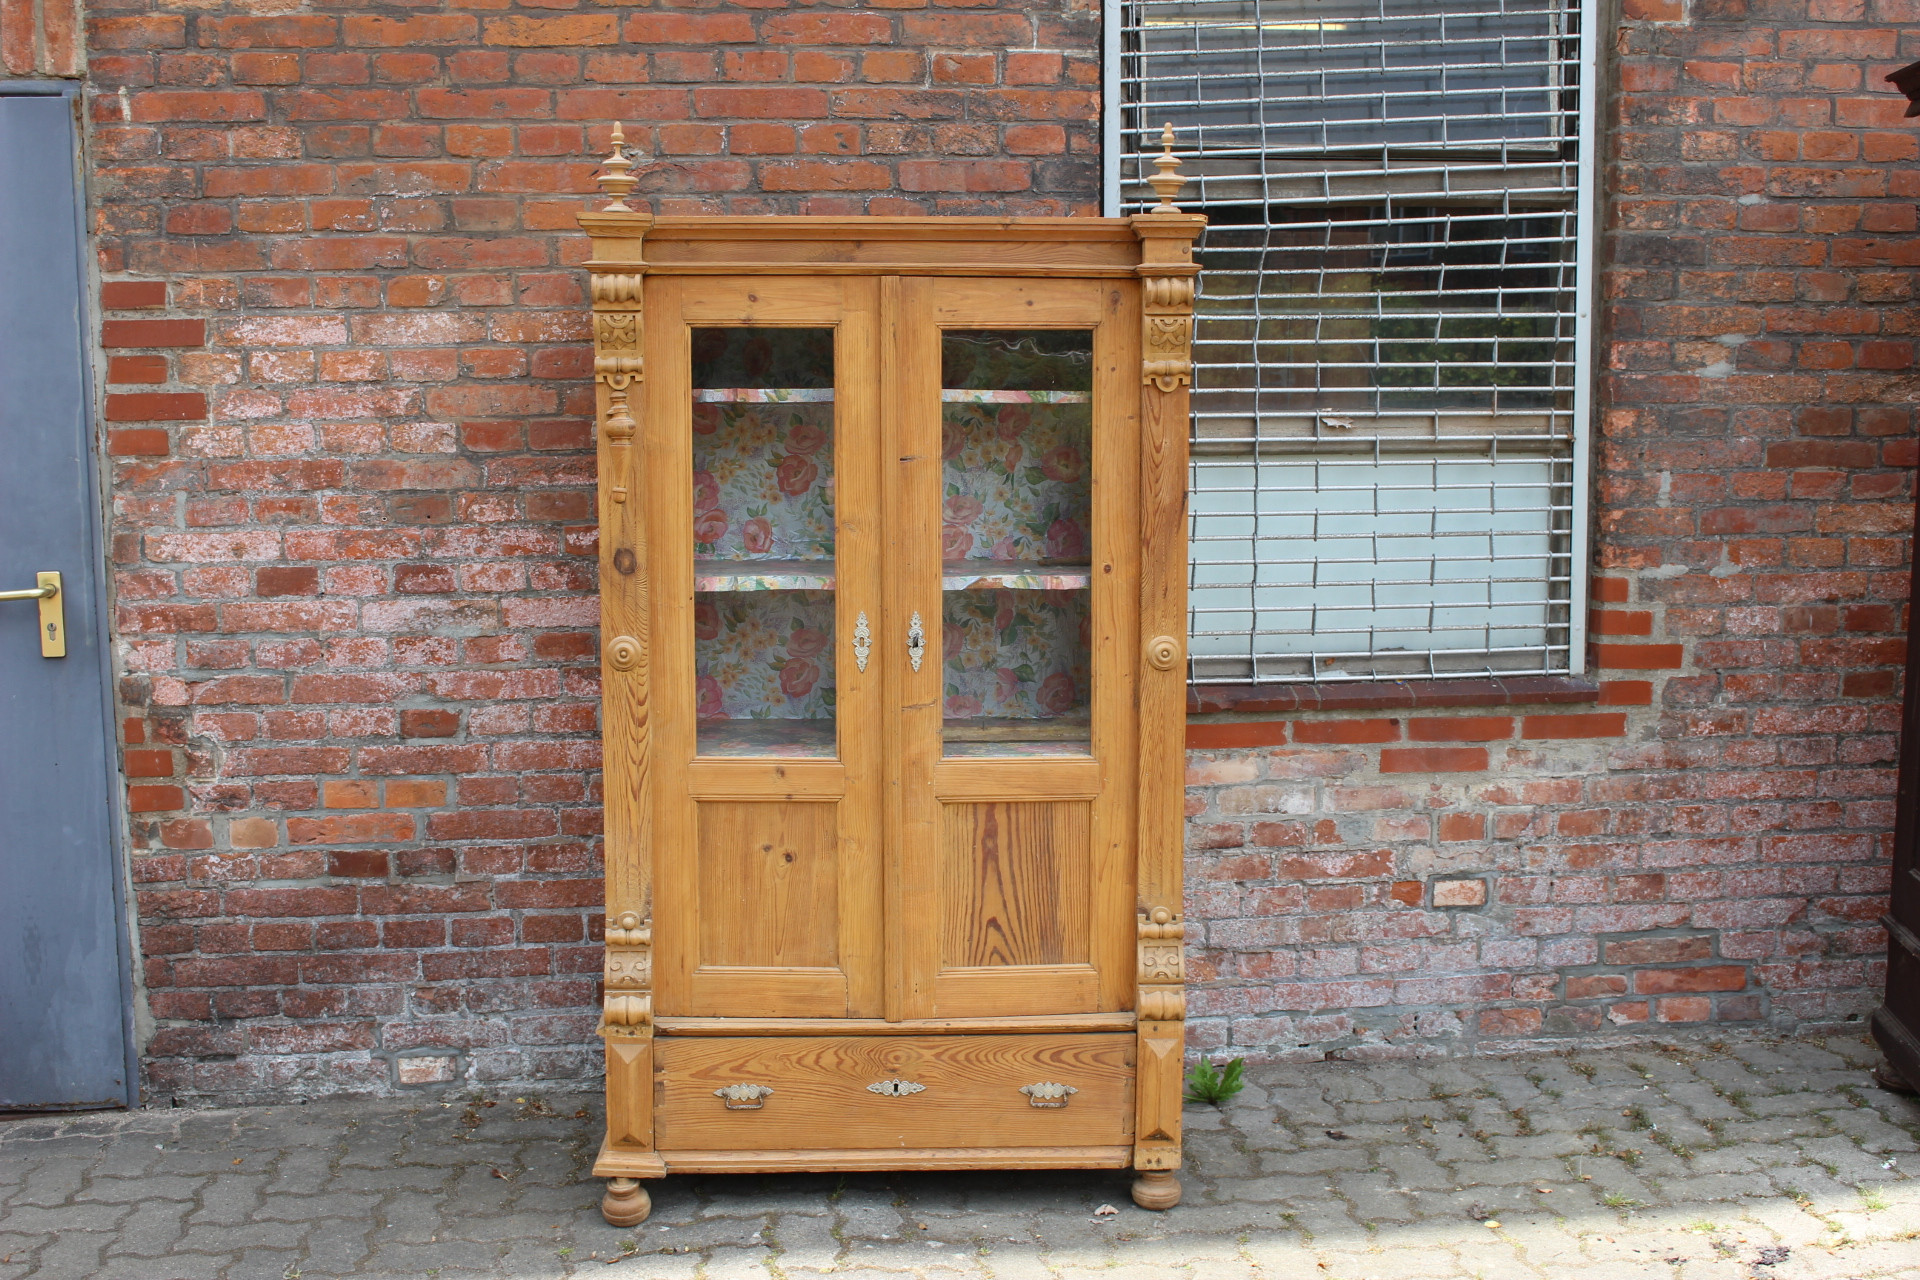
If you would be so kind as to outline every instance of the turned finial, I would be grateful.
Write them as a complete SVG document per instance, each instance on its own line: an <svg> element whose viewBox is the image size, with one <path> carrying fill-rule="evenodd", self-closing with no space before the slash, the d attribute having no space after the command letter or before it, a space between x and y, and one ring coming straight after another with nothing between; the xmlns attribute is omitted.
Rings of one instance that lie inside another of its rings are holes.
<svg viewBox="0 0 1920 1280"><path fill-rule="evenodd" d="M1150 213L1175 213L1180 212L1172 202L1172 198L1184 184L1186 178L1178 173L1179 162L1173 154L1174 132L1170 122L1164 125L1162 133L1163 153L1153 162L1159 172L1147 180L1159 197L1159 203L1150 209Z"/></svg>
<svg viewBox="0 0 1920 1280"><path fill-rule="evenodd" d="M597 178L597 183L612 200L604 211L631 211L624 199L637 184L639 180L626 172L634 166L624 153L624 136L621 124L616 121L612 136L612 152L604 163L604 171Z"/></svg>

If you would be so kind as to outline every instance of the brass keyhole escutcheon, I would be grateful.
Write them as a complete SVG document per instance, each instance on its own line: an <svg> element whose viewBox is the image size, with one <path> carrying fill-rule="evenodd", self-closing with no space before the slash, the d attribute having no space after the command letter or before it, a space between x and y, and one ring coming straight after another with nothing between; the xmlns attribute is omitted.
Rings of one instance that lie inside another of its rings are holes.
<svg viewBox="0 0 1920 1280"><path fill-rule="evenodd" d="M624 672L630 670L637 665L641 655L641 647L638 641L631 636L617 636L607 643L604 654L608 663L615 670Z"/></svg>

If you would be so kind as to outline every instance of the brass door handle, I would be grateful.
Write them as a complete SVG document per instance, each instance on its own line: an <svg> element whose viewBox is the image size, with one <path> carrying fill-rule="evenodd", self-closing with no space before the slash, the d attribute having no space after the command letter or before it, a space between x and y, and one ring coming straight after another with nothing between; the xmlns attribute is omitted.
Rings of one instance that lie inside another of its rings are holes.
<svg viewBox="0 0 1920 1280"><path fill-rule="evenodd" d="M43 571L36 574L36 588L0 592L0 601L19 600L39 600L39 628L42 657L59 658L66 656L64 612L60 572Z"/></svg>

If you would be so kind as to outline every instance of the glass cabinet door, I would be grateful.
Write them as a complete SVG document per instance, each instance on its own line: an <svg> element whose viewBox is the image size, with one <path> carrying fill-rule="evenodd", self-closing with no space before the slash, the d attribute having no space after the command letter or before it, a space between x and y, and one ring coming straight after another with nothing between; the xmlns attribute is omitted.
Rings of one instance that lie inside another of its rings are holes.
<svg viewBox="0 0 1920 1280"><path fill-rule="evenodd" d="M695 327L691 331L691 384L696 751L700 756L835 756L835 330L828 328Z"/></svg>
<svg viewBox="0 0 1920 1280"><path fill-rule="evenodd" d="M1090 562L1093 333L1089 330L948 330L941 339L943 748L947 757L991 757L1090 752Z"/></svg>
<svg viewBox="0 0 1920 1280"><path fill-rule="evenodd" d="M659 282L648 290L645 453L632 485L649 519L653 648L651 716L655 918L674 922L659 932L655 1010L664 1016L779 1017L877 1016L882 1011L880 662L862 637L880 608L877 535L877 290L867 281L721 277Z"/></svg>
<svg viewBox="0 0 1920 1280"><path fill-rule="evenodd" d="M1130 939L1110 923L1131 919L1131 779L1111 764L1133 758L1132 667L1138 596L1138 542L1131 529L1137 465L1131 409L1139 394L1120 374L1137 339L1126 291L1096 281L943 279L903 282L893 404L900 441L888 450L897 537L889 545L896 598L888 630L927 618L924 661L901 672L898 708L898 918L888 920L900 1016L958 1018L1124 1010L1131 991Z"/></svg>

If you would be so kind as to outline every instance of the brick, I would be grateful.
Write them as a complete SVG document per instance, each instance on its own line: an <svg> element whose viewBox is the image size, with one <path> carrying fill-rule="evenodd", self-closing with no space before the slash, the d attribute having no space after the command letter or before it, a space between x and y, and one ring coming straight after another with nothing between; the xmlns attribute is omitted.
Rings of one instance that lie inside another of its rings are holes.
<svg viewBox="0 0 1920 1280"><path fill-rule="evenodd" d="M208 416L206 395L199 393L150 393L109 393L105 399L105 419L111 422L204 421Z"/></svg>
<svg viewBox="0 0 1920 1280"><path fill-rule="evenodd" d="M1410 740L1420 742L1475 742L1503 740L1513 735L1513 718L1504 716L1453 716L1449 717L1422 717L1410 719L1407 725L1407 735Z"/></svg>
<svg viewBox="0 0 1920 1280"><path fill-rule="evenodd" d="M108 310L125 310L163 308L167 305L167 287L165 281L106 281L101 285L101 307Z"/></svg>
<svg viewBox="0 0 1920 1280"><path fill-rule="evenodd" d="M1322 744L1357 744L1396 741L1400 738L1399 723L1393 720L1361 720L1297 721L1293 723L1293 737L1295 742Z"/></svg>
<svg viewBox="0 0 1920 1280"><path fill-rule="evenodd" d="M195 319L149 320L110 319L103 322L101 328L102 347L109 348L201 347L206 343L206 321Z"/></svg>
<svg viewBox="0 0 1920 1280"><path fill-rule="evenodd" d="M1479 771L1488 768L1488 753L1483 747L1390 747L1382 749L1380 768L1383 773L1431 773Z"/></svg>
<svg viewBox="0 0 1920 1280"><path fill-rule="evenodd" d="M1487 885L1485 879L1473 878L1439 879L1432 883L1432 905L1438 908L1472 908L1482 906L1487 902Z"/></svg>
<svg viewBox="0 0 1920 1280"><path fill-rule="evenodd" d="M1598 666L1609 669L1639 670L1678 669L1683 663L1683 647L1676 644L1643 644L1595 643L1592 647Z"/></svg>
<svg viewBox="0 0 1920 1280"><path fill-rule="evenodd" d="M1241 722L1189 724L1186 730L1186 747L1197 750L1243 748L1282 744L1285 740L1285 721L1252 721Z"/></svg>
<svg viewBox="0 0 1920 1280"><path fill-rule="evenodd" d="M115 429L108 433L108 454L112 457L165 456L172 452L171 438L165 429L154 428Z"/></svg>
<svg viewBox="0 0 1920 1280"><path fill-rule="evenodd" d="M1731 965L1682 968L1639 970L1633 974L1633 990L1638 995L1659 995L1673 993L1744 990L1748 985L1748 970L1743 966Z"/></svg>
<svg viewBox="0 0 1920 1280"><path fill-rule="evenodd" d="M1531 715L1522 718L1521 738L1531 740L1544 739L1614 737L1624 735L1626 727L1625 713L1611 712L1588 713L1551 715Z"/></svg>
<svg viewBox="0 0 1920 1280"><path fill-rule="evenodd" d="M612 14L573 14L557 17L510 16L486 19L484 23L484 43L491 46L522 47L563 47L607 45L619 42L618 17Z"/></svg>

